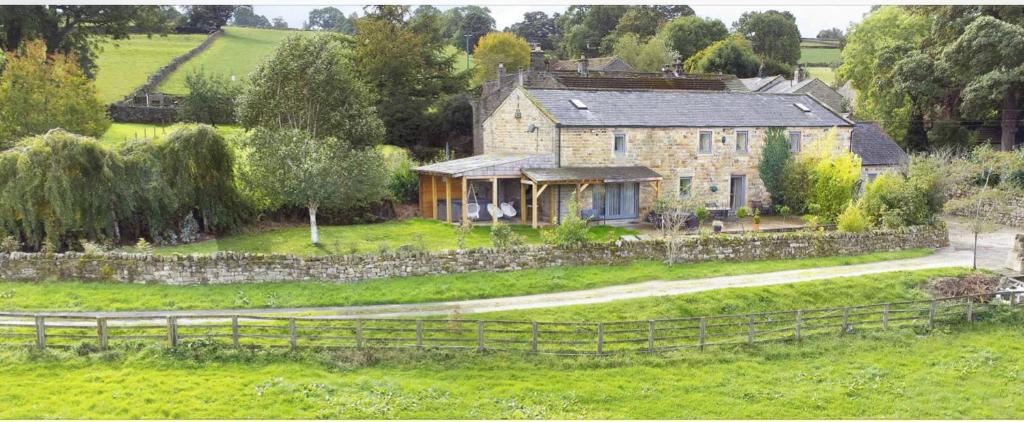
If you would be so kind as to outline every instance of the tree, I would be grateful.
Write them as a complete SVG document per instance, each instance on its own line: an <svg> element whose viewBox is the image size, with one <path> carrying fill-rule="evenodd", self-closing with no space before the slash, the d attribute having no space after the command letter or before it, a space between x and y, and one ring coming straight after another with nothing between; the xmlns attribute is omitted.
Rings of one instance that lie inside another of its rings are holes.
<svg viewBox="0 0 1024 422"><path fill-rule="evenodd" d="M980 184L979 188L968 191L966 195L949 200L945 205L946 212L966 215L969 220L969 227L974 237L973 248L973 259L972 268L977 269L977 256L978 238L980 234L996 230L1000 226L997 216L1005 212L1009 206L1009 201L1012 196L995 188L996 180L1005 175L1014 167L1012 157L1008 154L1000 154L986 145L977 147L973 150L969 159L954 161L950 173L976 178Z"/></svg>
<svg viewBox="0 0 1024 422"><path fill-rule="evenodd" d="M765 12L745 12L733 26L735 31L741 34L750 41L756 54L760 57L792 65L796 65L800 57L800 34L795 18L791 13L769 10Z"/></svg>
<svg viewBox="0 0 1024 422"><path fill-rule="evenodd" d="M703 200L692 194L690 198L682 199L659 199L652 208L659 218L658 229L666 248L666 261L669 266L673 266L682 249L685 230L688 222L700 213L707 213L703 205Z"/></svg>
<svg viewBox="0 0 1024 422"><path fill-rule="evenodd" d="M416 8L412 15L404 25L419 37L425 45L437 46L442 45L448 42L449 36L445 36L445 29L447 25L447 19L443 13L435 7L428 5L424 5Z"/></svg>
<svg viewBox="0 0 1024 422"><path fill-rule="evenodd" d="M462 12L462 19L460 23L459 30L453 36L452 42L460 48L465 49L467 45L469 49L466 53L475 54L475 48L479 43L480 38L486 34L493 31L495 26L495 21L487 7L473 6L464 6ZM468 42L465 40L468 36Z"/></svg>
<svg viewBox="0 0 1024 422"><path fill-rule="evenodd" d="M232 22L233 25L247 27L270 28L271 26L269 19L262 15L256 15L252 6L238 6L233 13Z"/></svg>
<svg viewBox="0 0 1024 422"><path fill-rule="evenodd" d="M951 73L964 82L962 110L968 118L982 119L996 110L1000 112L1002 130L1001 147L1005 152L1014 148L1021 114L1020 110L1024 86L1024 27L989 16L980 16L966 27L965 31L946 49L941 59L956 70Z"/></svg>
<svg viewBox="0 0 1024 422"><path fill-rule="evenodd" d="M667 23L660 32L659 36L663 37L665 44L678 55L681 60L685 61L698 52L705 49L712 44L728 37L728 29L721 21L712 19L702 19L696 16L690 15L675 19Z"/></svg>
<svg viewBox="0 0 1024 422"><path fill-rule="evenodd" d="M369 87L359 79L353 63L349 37L340 34L320 33L306 36L293 35L285 39L277 50L254 70L239 98L237 116L240 123L247 129L258 127L264 128L301 130L314 139L329 137L338 138L355 147L377 145L383 137L383 126L374 107L376 99Z"/></svg>
<svg viewBox="0 0 1024 422"><path fill-rule="evenodd" d="M657 10L651 6L635 6L627 10L620 18L615 28L614 32L616 36L620 37L626 34L636 34L640 39L645 40L655 35L661 25L666 22L665 17Z"/></svg>
<svg viewBox="0 0 1024 422"><path fill-rule="evenodd" d="M821 138L814 141L810 147L798 154L797 160L805 162L811 170L811 188L807 198L808 208L825 222L834 222L852 200L861 176L861 158L844 147L838 140L838 132L834 127Z"/></svg>
<svg viewBox="0 0 1024 422"><path fill-rule="evenodd" d="M455 56L445 53L445 46L438 37L422 32L412 26L414 22L400 23L369 17L358 20L355 47L355 64L360 76L379 96L376 105L386 129L384 141L389 144L409 147L437 142L430 136L437 131L430 114L439 99L464 90L466 85L466 75L453 72Z"/></svg>
<svg viewBox="0 0 1024 422"><path fill-rule="evenodd" d="M839 28L833 27L834 28L820 30L816 37L816 38L826 40L843 40L845 37L843 30Z"/></svg>
<svg viewBox="0 0 1024 422"><path fill-rule="evenodd" d="M342 11L334 7L326 7L322 8L314 9L309 12L309 17L306 25L306 29L332 31L347 34L355 34L355 28L354 23L349 20Z"/></svg>
<svg viewBox="0 0 1024 422"><path fill-rule="evenodd" d="M666 45L665 41L660 37L654 37L644 42L641 41L638 35L630 33L619 37L615 45L613 53L634 68L641 71L650 72L659 72L662 67L674 60L674 56Z"/></svg>
<svg viewBox="0 0 1024 422"><path fill-rule="evenodd" d="M557 26L556 21L558 17L557 13L552 17L541 11L523 13L524 17L522 21L514 24L510 27L506 28L504 32L511 32L523 38L529 42L539 44L542 49L546 51L554 50L561 40L562 34L561 29Z"/></svg>
<svg viewBox="0 0 1024 422"><path fill-rule="evenodd" d="M96 53L108 39L126 39L132 30L144 33L165 32L168 28L168 10L173 11L173 7L161 6L133 6L53 5L49 6L33 5L6 5L0 8L0 50L13 51L29 40L40 39L45 41L47 54L74 54L82 70L88 75L92 75Z"/></svg>
<svg viewBox="0 0 1024 422"><path fill-rule="evenodd" d="M764 137L764 147L762 153L762 158L758 167L759 175L774 204L783 204L783 179L786 162L791 158L791 149L789 141L781 128L773 128L766 131Z"/></svg>
<svg viewBox="0 0 1024 422"><path fill-rule="evenodd" d="M751 46L749 41L738 35L734 35L716 42L692 56L684 62L684 67L687 73L716 73L731 74L741 78L756 76L759 68L759 61Z"/></svg>
<svg viewBox="0 0 1024 422"><path fill-rule="evenodd" d="M57 54L48 56L43 41L29 41L19 53L5 53L4 70L0 78L0 149L7 143L21 137L43 133L55 128L63 128L72 132L93 136L100 136L112 125L106 113L106 108L97 98L94 84L81 70L74 55Z"/></svg>
<svg viewBox="0 0 1024 422"><path fill-rule="evenodd" d="M245 164L242 168L241 179L252 190L259 193L273 206L291 205L307 208L309 216L311 243L315 245L319 244L317 214L321 207L349 209L382 199L386 194L385 183L387 179L386 168L379 154L373 148L358 148L345 140L332 137L315 138L305 131L292 129L270 130L260 128L243 141L242 153L245 157Z"/></svg>
<svg viewBox="0 0 1024 422"><path fill-rule="evenodd" d="M561 15L558 19L558 24L564 34L560 48L563 57L578 57L583 54L589 57L596 57L606 55L611 52L615 39L609 39L609 35L613 33L621 17L628 10L628 6L612 5L575 5L569 7L565 14Z"/></svg>
<svg viewBox="0 0 1024 422"><path fill-rule="evenodd" d="M924 52L907 43L896 42L884 46L880 51L875 63L876 84L878 88L903 95L894 95L891 100L905 108L908 114L907 130L901 141L903 148L913 151L925 151L928 147L928 138L925 126L925 119L932 117L934 106L944 93L945 84L941 77L942 69L935 65L935 61Z"/></svg>
<svg viewBox="0 0 1024 422"><path fill-rule="evenodd" d="M283 17L278 16L272 19L272 27L276 29L288 29L289 27L287 21L285 21Z"/></svg>
<svg viewBox="0 0 1024 422"><path fill-rule="evenodd" d="M201 68L186 74L185 83L189 93L183 98L178 106L178 115L180 120L189 122L206 123L212 125L234 123L234 103L238 93L237 87L222 74L208 74Z"/></svg>
<svg viewBox="0 0 1024 422"><path fill-rule="evenodd" d="M507 72L514 72L528 67L530 60L530 47L524 39L511 33L503 32L492 32L481 38L475 49L474 84L479 85L488 80L495 78L498 64L503 64Z"/></svg>
<svg viewBox="0 0 1024 422"><path fill-rule="evenodd" d="M237 6L231 5L189 5L184 7L187 26L194 28L200 28L210 30L215 30L219 29L226 24L233 14Z"/></svg>

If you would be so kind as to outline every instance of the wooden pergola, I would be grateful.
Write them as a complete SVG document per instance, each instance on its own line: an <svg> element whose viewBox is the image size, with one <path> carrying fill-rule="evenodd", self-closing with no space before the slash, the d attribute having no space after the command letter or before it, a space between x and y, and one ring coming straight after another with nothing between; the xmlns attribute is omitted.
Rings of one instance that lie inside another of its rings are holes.
<svg viewBox="0 0 1024 422"><path fill-rule="evenodd" d="M532 228L539 228L539 222L537 210L539 197L549 186L558 186L562 185L575 186L574 193L577 204L580 200L582 192L592 185L599 185L611 183L638 182L652 182L655 190L655 197L660 197L660 187L663 177L647 167L637 166L627 167L570 167L521 169L522 177L521 182L523 192L521 196L525 199L525 186L532 186ZM556 195L549 194L551 217L551 224L556 224L558 215L556 211Z"/></svg>

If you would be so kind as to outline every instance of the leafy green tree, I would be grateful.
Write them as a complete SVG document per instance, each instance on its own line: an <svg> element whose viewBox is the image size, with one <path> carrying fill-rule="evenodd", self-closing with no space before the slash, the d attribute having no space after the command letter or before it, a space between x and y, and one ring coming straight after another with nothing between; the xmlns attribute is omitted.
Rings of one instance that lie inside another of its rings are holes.
<svg viewBox="0 0 1024 422"><path fill-rule="evenodd" d="M527 42L515 34L504 32L493 32L482 37L476 47L474 56L475 64L473 81L475 85L481 85L486 81L495 78L498 64L503 64L507 72L514 72L528 67L530 60L530 48Z"/></svg>
<svg viewBox="0 0 1024 422"><path fill-rule="evenodd" d="M450 11L449 15L449 24L451 27L451 36L450 40L451 44L464 51L468 48L467 53L474 54L474 49L481 37L495 29L495 21L489 8L478 6L463 6Z"/></svg>
<svg viewBox="0 0 1024 422"><path fill-rule="evenodd" d="M764 137L764 146L758 170L762 181L771 198L772 204L783 204L783 179L786 163L791 157L791 151L790 144L782 128L773 128L766 131Z"/></svg>
<svg viewBox="0 0 1024 422"><path fill-rule="evenodd" d="M231 22L233 25L246 27L269 28L272 26L268 18L262 15L256 15L252 6L238 6L233 13Z"/></svg>
<svg viewBox="0 0 1024 422"><path fill-rule="evenodd" d="M674 60L674 56L667 46L665 41L660 37L655 37L651 38L645 42L641 41L638 35L630 33L619 37L613 50L614 54L636 69L641 71L652 72L658 72L664 66Z"/></svg>
<svg viewBox="0 0 1024 422"><path fill-rule="evenodd" d="M749 41L738 35L734 35L725 39L715 42L703 50L699 51L684 62L684 69L690 73L718 73L731 74L742 78L756 76L759 68L759 60L752 48Z"/></svg>
<svg viewBox="0 0 1024 422"><path fill-rule="evenodd" d="M387 144L409 147L428 144L437 141L430 136L437 130L431 115L439 99L465 90L467 75L453 73L455 57L445 53L445 44L440 42L440 37L428 35L412 26L413 22L397 24L388 20L364 18L357 21L358 31L355 44L355 63L360 79L368 83L379 95L375 104L386 129L384 139Z"/></svg>
<svg viewBox="0 0 1024 422"><path fill-rule="evenodd" d="M47 56L44 43L40 41L29 41L19 53L6 53L4 71L0 78L0 148L20 137L43 133L56 127L87 135L100 136L112 125L106 113L106 107L97 99L94 84L81 70L74 55L68 56L61 54Z"/></svg>
<svg viewBox="0 0 1024 422"><path fill-rule="evenodd" d="M351 43L347 36L333 33L320 33L306 36L292 36L285 39L279 48L252 73L238 100L237 119L246 128L294 129L303 131L313 138L334 137L356 147L377 145L383 137L383 126L375 107L376 99L369 86L360 80L352 60L353 52L349 47Z"/></svg>
<svg viewBox="0 0 1024 422"><path fill-rule="evenodd" d="M272 20L272 27L276 29L288 29L289 27L287 21L285 21L283 17L277 16L279 17L274 17Z"/></svg>
<svg viewBox="0 0 1024 422"><path fill-rule="evenodd" d="M560 48L561 56L578 58L581 54L590 57L596 57L609 54L612 50L614 39L609 39L623 14L628 10L628 6L612 5L575 5L569 7L567 11L558 18L558 24L564 34Z"/></svg>
<svg viewBox="0 0 1024 422"><path fill-rule="evenodd" d="M237 7L233 5L189 5L184 6L186 21L188 27L209 29L212 30L219 29L226 24L231 17Z"/></svg>
<svg viewBox="0 0 1024 422"><path fill-rule="evenodd" d="M355 34L355 28L354 23L349 20L344 13L337 8L328 6L323 8L314 9L309 12L308 20L305 26L307 29L331 31L347 34Z"/></svg>
<svg viewBox="0 0 1024 422"><path fill-rule="evenodd" d="M404 25L420 37L426 45L442 45L447 43L450 37L445 35L445 30L447 23L447 18L441 11L434 7L429 5L424 5L416 8L408 20Z"/></svg>
<svg viewBox="0 0 1024 422"><path fill-rule="evenodd" d="M346 140L332 137L315 138L305 131L292 129L270 130L260 128L243 141L242 150L245 160L241 173L241 179L248 188L258 193L273 206L295 206L307 208L309 216L311 243L315 245L319 243L317 213L322 208L350 209L382 199L387 195L386 186L387 176L386 167L378 152L371 148L357 148Z"/></svg>
<svg viewBox="0 0 1024 422"><path fill-rule="evenodd" d="M928 54L907 43L892 43L882 48L875 64L876 85L881 89L897 94L890 99L906 109L908 114L907 130L901 141L904 148L914 151L925 151L928 147L928 138L925 126L925 118L933 117L934 104L939 101L945 90L945 83L941 75L942 70Z"/></svg>
<svg viewBox="0 0 1024 422"><path fill-rule="evenodd" d="M539 44L543 50L548 51L554 50L560 42L562 35L561 29L557 25L558 13L550 18L545 12L539 11L524 13L523 20L512 25L504 31L513 33L523 38L529 42Z"/></svg>
<svg viewBox="0 0 1024 422"><path fill-rule="evenodd" d="M735 31L748 39L753 45L755 53L760 57L792 65L796 65L800 57L800 33L794 16L787 11L768 10L764 12L745 12L733 26Z"/></svg>
<svg viewBox="0 0 1024 422"><path fill-rule="evenodd" d="M703 19L693 15L688 15L670 21L662 28L659 36L663 37L668 47L674 51L684 61L716 42L728 38L728 30L724 23L716 19Z"/></svg>
<svg viewBox="0 0 1024 422"><path fill-rule="evenodd" d="M843 30L839 28L833 27L834 28L820 30L816 37L816 38L826 40L843 40L845 37Z"/></svg>
<svg viewBox="0 0 1024 422"><path fill-rule="evenodd" d="M944 52L942 59L956 70L951 73L964 82L961 109L967 117L980 119L992 114L995 109L1000 113L1002 127L1001 148L1007 152L1015 147L1019 121L1022 115L1020 111L1024 89L1024 30L1019 21L1015 23L1004 21L991 16L980 16L967 26L965 30Z"/></svg>
<svg viewBox="0 0 1024 422"><path fill-rule="evenodd" d="M234 116L235 100L240 88L221 74L208 74L201 68L186 74L185 84L188 89L188 93L182 100L178 106L178 116L181 121L212 124L210 125L234 123Z"/></svg>

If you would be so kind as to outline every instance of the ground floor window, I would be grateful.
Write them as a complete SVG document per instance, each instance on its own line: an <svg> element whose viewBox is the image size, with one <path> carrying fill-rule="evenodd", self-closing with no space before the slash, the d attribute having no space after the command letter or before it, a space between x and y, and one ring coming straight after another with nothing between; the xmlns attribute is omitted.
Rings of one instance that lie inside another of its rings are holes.
<svg viewBox="0 0 1024 422"><path fill-rule="evenodd" d="M679 183L678 198L683 199L691 197L692 187L692 177L689 176L679 177Z"/></svg>
<svg viewBox="0 0 1024 422"><path fill-rule="evenodd" d="M639 187L639 183L610 183L596 186L593 190L593 208L599 219L623 219L636 218L638 215Z"/></svg>

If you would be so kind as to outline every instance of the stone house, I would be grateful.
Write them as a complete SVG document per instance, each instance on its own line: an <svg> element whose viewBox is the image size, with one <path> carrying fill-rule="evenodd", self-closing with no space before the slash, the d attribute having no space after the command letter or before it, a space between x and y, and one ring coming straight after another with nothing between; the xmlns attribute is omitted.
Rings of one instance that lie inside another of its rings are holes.
<svg viewBox="0 0 1024 422"><path fill-rule="evenodd" d="M536 88L517 86L482 123L482 145L476 156L418 167L422 215L452 221L513 219L536 226L542 223L556 224L568 213L570 200L576 197L581 214L598 221L635 221L641 219L658 198L697 196L715 212L733 212L743 206L769 207L769 197L757 173L766 130L780 127L789 135L795 151L803 148L835 127L842 147L848 150L854 124L810 95L661 89L614 89Z"/></svg>
<svg viewBox="0 0 1024 422"><path fill-rule="evenodd" d="M851 111L850 100L826 83L815 77L806 78L802 68L797 68L792 79L787 79L782 75L778 75L766 77L744 78L739 80L752 92L796 94L804 94L811 95L831 109L846 115Z"/></svg>
<svg viewBox="0 0 1024 422"><path fill-rule="evenodd" d="M862 179L868 182L873 181L878 175L888 172L903 173L908 163L909 157L877 124L868 122L856 122L851 134L851 151L860 156L862 161Z"/></svg>

